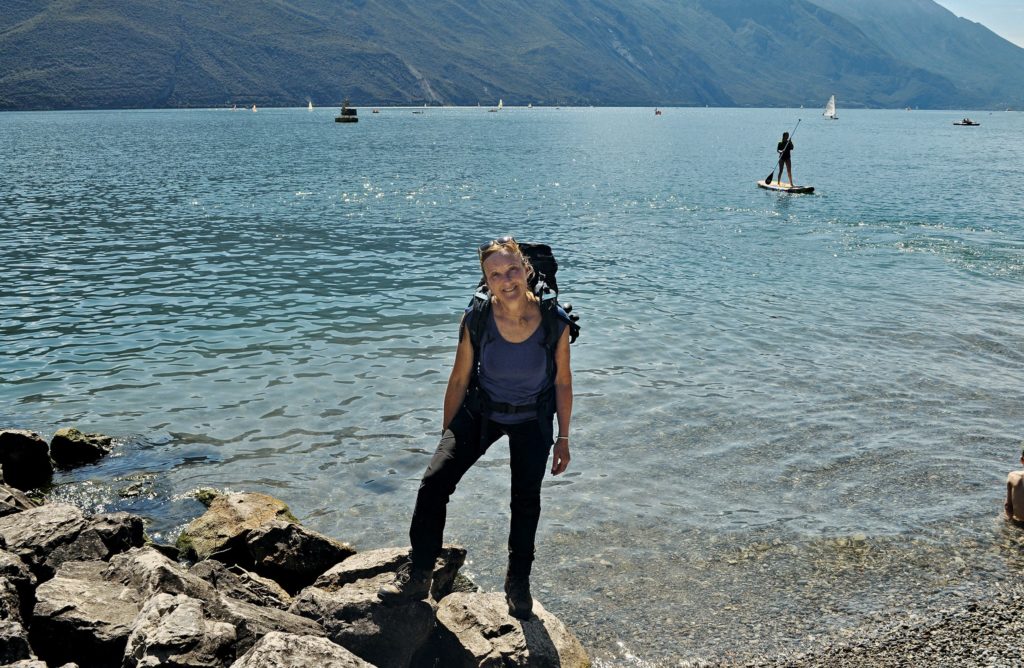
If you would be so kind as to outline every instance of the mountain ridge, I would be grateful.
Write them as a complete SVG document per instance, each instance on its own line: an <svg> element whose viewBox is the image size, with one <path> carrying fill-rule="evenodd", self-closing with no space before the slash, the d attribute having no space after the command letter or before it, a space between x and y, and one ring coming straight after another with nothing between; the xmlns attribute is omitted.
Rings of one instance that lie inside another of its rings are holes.
<svg viewBox="0 0 1024 668"><path fill-rule="evenodd" d="M252 0L244 5L223 0L179 0L172 5L154 0L8 0L0 19L0 109L205 107L255 103L264 106L298 106L310 98L317 104L334 104L346 97L361 105L493 104L501 97L508 104L635 106L815 106L835 92L845 107L1024 108L1024 51L983 27L957 17L930 0L759 0L633 0L626 7L607 0L552 0L541 6L527 0Z"/></svg>

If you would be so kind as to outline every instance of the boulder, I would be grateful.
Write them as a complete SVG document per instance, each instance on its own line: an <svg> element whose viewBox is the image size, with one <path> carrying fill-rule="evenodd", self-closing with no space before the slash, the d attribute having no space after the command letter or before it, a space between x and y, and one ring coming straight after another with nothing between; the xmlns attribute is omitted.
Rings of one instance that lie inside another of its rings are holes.
<svg viewBox="0 0 1024 668"><path fill-rule="evenodd" d="M175 562L169 559L154 548L146 546L132 549L124 553L112 557L101 575L104 580L122 585L136 592L138 600L145 600L160 593L176 595L181 594L203 601L208 607L209 612L219 618L223 611L221 598L211 584L187 571Z"/></svg>
<svg viewBox="0 0 1024 668"><path fill-rule="evenodd" d="M233 664L230 668L307 668L312 665L321 668L375 668L372 664L367 663L344 648L322 637L297 635L277 632L272 632L263 637L244 655Z"/></svg>
<svg viewBox="0 0 1024 668"><path fill-rule="evenodd" d="M218 553L222 561L234 563L228 555L244 545L245 533L251 529L256 529L273 520L298 521L290 512L286 504L271 496L259 493L233 493L216 496L205 513L188 525L178 538L177 545L182 555L189 559L200 560L208 558Z"/></svg>
<svg viewBox="0 0 1024 668"><path fill-rule="evenodd" d="M19 621L11 619L2 619L0 623L0 664L6 666L14 662L25 660L31 660L36 658L31 649L28 634L23 624Z"/></svg>
<svg viewBox="0 0 1024 668"><path fill-rule="evenodd" d="M230 623L236 627L236 653L244 652L263 635L271 631L283 631L305 635L324 635L324 629L313 620L276 608L265 607L223 595L209 582L192 571L188 571L150 547L142 547L114 556L101 574L104 579L124 586L135 592L139 600L145 600L161 593L176 595L182 594L203 602L206 613L213 619Z"/></svg>
<svg viewBox="0 0 1024 668"><path fill-rule="evenodd" d="M23 612L21 599L18 591L14 584L6 578L0 576L0 620L7 621L12 621L23 624L26 620Z"/></svg>
<svg viewBox="0 0 1024 668"><path fill-rule="evenodd" d="M320 621L330 639L372 664L397 668L406 667L428 639L434 625L433 607L427 601L416 601L400 605L384 605L377 596L378 589L393 578L389 572L371 578L358 580L332 592L315 586L309 587L299 593L290 609L294 613Z"/></svg>
<svg viewBox="0 0 1024 668"><path fill-rule="evenodd" d="M194 565L189 569L190 573L208 582L222 595L257 605L282 609L287 609L291 603L291 596L273 580L249 572L237 565L228 565L216 560L205 560Z"/></svg>
<svg viewBox="0 0 1024 668"><path fill-rule="evenodd" d="M386 548L361 552L336 565L324 573L315 581L314 586L332 591L362 579L372 578L384 574L394 574L400 565L408 560L410 549L406 548ZM464 564L467 553L464 547L447 543L436 561L431 588L431 596L436 602L452 592L460 567Z"/></svg>
<svg viewBox="0 0 1024 668"><path fill-rule="evenodd" d="M109 556L125 552L130 549L143 546L146 542L143 519L137 516L122 512L98 514L92 517L86 530L94 532L106 547Z"/></svg>
<svg viewBox="0 0 1024 668"><path fill-rule="evenodd" d="M112 438L99 434L85 434L74 428L62 428L57 431L52 438L49 447L50 456L58 466L66 468L94 462L111 452Z"/></svg>
<svg viewBox="0 0 1024 668"><path fill-rule="evenodd" d="M97 536L93 535L95 542L88 539L76 550L69 548L89 524L78 508L65 504L48 504L43 506L0 518L0 535L6 543L8 551L12 552L25 562L36 576L41 580L49 579L62 562L72 560L72 552L105 553L105 547Z"/></svg>
<svg viewBox="0 0 1024 668"><path fill-rule="evenodd" d="M49 579L61 564L72 561L106 560L131 546L143 544L142 519L123 513L98 515L88 520L78 508L65 504L49 504L44 506L29 509L16 514L0 517L0 534L6 542L8 549L23 560L41 580Z"/></svg>
<svg viewBox="0 0 1024 668"><path fill-rule="evenodd" d="M26 430L0 429L0 465L3 471L3 478L5 483L20 490L28 490L48 485L52 479L53 468L50 460L48 446L39 434Z"/></svg>
<svg viewBox="0 0 1024 668"><path fill-rule="evenodd" d="M268 633L276 631L308 636L325 636L325 630L317 621L282 610L264 607L226 597L223 600L222 612L219 617L235 626L237 635L236 654L242 654L252 647L257 641Z"/></svg>
<svg viewBox="0 0 1024 668"><path fill-rule="evenodd" d="M0 516L4 516L32 508L37 507L39 505L22 492L8 485L0 485Z"/></svg>
<svg viewBox="0 0 1024 668"><path fill-rule="evenodd" d="M317 577L332 567L355 554L355 550L348 545L308 529L298 524L281 520L273 520L245 533L245 556L247 563L240 564L276 581L286 590L293 594L303 588L312 584Z"/></svg>
<svg viewBox="0 0 1024 668"><path fill-rule="evenodd" d="M172 560L176 561L179 559L180 555L178 548L172 545L168 545L155 542L146 534L144 545L153 549Z"/></svg>
<svg viewBox="0 0 1024 668"><path fill-rule="evenodd" d="M509 615L503 593L453 593L440 602L437 612L437 629L435 633L433 651L440 665L455 668L514 667L519 666L533 668L586 668L590 666L589 658L578 639L554 616L547 612L539 602L535 599L531 620L523 621Z"/></svg>
<svg viewBox="0 0 1024 668"><path fill-rule="evenodd" d="M101 561L69 562L62 565L55 577L39 586L36 591L36 601L30 635L32 644L39 656L52 666L75 660L83 666L103 666L120 665L128 638L140 609L138 594L127 587L104 580L101 575L109 565Z"/></svg>
<svg viewBox="0 0 1024 668"><path fill-rule="evenodd" d="M184 595L156 594L145 603L134 622L126 647L122 667L135 668L165 666L169 668L219 668L229 663L234 657L235 630L232 625L208 619L203 610L203 602Z"/></svg>
<svg viewBox="0 0 1024 668"><path fill-rule="evenodd" d="M23 561L14 554L0 549L0 578L9 582L14 586L19 598L22 621L31 619L33 606L35 602L34 593L37 580Z"/></svg>

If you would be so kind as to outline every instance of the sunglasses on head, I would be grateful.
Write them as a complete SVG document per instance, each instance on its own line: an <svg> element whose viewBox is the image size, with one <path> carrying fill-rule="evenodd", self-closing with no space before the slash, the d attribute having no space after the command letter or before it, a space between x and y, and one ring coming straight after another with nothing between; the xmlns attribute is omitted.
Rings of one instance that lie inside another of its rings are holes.
<svg viewBox="0 0 1024 668"><path fill-rule="evenodd" d="M479 255L483 253L493 246L503 246L510 243L514 243L515 241L514 237L510 236L504 236L493 240L492 240L479 246L478 251Z"/></svg>

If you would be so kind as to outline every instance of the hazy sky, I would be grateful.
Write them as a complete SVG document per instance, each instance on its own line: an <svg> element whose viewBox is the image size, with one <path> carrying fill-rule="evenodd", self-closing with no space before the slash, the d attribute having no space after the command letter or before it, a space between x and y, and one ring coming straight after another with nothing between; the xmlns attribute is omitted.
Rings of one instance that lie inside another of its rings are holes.
<svg viewBox="0 0 1024 668"><path fill-rule="evenodd" d="M936 0L937 3L945 7L958 16L983 24L992 31L1019 46L1024 47L1024 0Z"/></svg>

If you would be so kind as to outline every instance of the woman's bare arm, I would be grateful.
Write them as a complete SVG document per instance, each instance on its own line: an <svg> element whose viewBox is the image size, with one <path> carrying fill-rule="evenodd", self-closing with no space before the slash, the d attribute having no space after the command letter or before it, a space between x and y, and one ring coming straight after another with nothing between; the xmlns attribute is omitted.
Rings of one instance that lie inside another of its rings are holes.
<svg viewBox="0 0 1024 668"><path fill-rule="evenodd" d="M563 436L567 438L556 438L554 446L554 453L551 471L553 475L557 475L567 470L570 460L569 443L568 439L573 402L572 377L570 362L570 351L569 330L567 326L558 342L555 353L556 375L554 388L558 431L557 436Z"/></svg>

